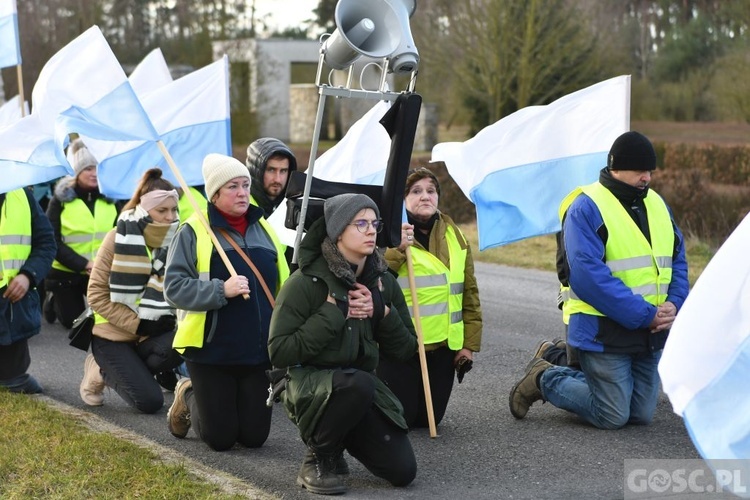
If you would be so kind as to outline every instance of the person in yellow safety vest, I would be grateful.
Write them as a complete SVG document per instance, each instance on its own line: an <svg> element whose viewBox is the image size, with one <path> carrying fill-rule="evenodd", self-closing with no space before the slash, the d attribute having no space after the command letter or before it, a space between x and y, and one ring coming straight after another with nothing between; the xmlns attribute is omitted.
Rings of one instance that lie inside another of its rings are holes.
<svg viewBox="0 0 750 500"><path fill-rule="evenodd" d="M17 189L0 194L0 387L16 393L41 393L42 388L35 378L27 372L30 362L28 339L41 331L40 298L35 287L44 279L51 266L56 249L52 226L29 190Z"/></svg>
<svg viewBox="0 0 750 500"><path fill-rule="evenodd" d="M178 205L181 223L187 221L194 212L194 209L187 196L180 187L177 190L180 196ZM196 187L190 186L189 188L190 192L201 210L205 212L207 205L207 201L203 192Z"/></svg>
<svg viewBox="0 0 750 500"><path fill-rule="evenodd" d="M271 409L266 404L268 381L265 371L271 368L267 345L274 296L289 273L281 244L259 208L249 203L250 176L247 167L235 158L219 154L209 154L204 159L202 169L208 201L207 220L237 275L232 276L213 245L210 236L195 214L180 227L168 257L164 291L168 302L179 309L180 321L173 345L185 361L190 378L181 378L175 390L175 399L168 413L168 428L175 437L184 438L193 424L198 436L214 451L228 450L238 442L247 447L261 447L270 433Z"/></svg>
<svg viewBox="0 0 750 500"><path fill-rule="evenodd" d="M385 257L391 270L396 272L407 303L414 315L405 251L408 245L411 250L419 311L425 348L435 423L439 423L445 414L456 376L461 383L464 374L471 368L475 353L480 351L483 324L478 290L471 249L466 239L452 219L438 209L440 187L437 177L425 167L410 171L406 181L405 204L408 220L402 227L402 241L399 247L386 250ZM403 404L407 421L410 427L427 427L429 423L425 401L419 357L415 352L414 358L405 363L382 360L377 369L378 375L387 382Z"/></svg>
<svg viewBox="0 0 750 500"><path fill-rule="evenodd" d="M46 296L44 306L44 315L47 322L54 323L56 319L66 328L70 328L73 322L86 308L85 297L89 279L95 256L105 236L115 225L119 210L114 201L103 196L99 191L97 176L97 161L80 139L75 139L69 146L68 157L76 175L61 178L56 184L53 197L47 208L47 215L55 232L57 254L51 270L45 281Z"/></svg>
<svg viewBox="0 0 750 500"><path fill-rule="evenodd" d="M576 349L581 370L552 365L543 357L535 357L527 366L525 374L513 387L509 396L510 412L516 419L524 418L532 404L540 399L576 414L589 424L601 429L618 429L628 424L645 425L651 422L657 403L660 385L657 367L670 328L688 293L687 265L683 238L666 203L649 185L656 162L656 154L650 141L639 132L625 132L615 140L608 154L607 165L600 172L598 182L577 188L562 201L560 211L565 254L562 287L563 313L569 320L567 343Z"/></svg>
<svg viewBox="0 0 750 500"><path fill-rule="evenodd" d="M164 299L163 286L167 253L179 224L178 195L173 185L162 177L161 168L151 168L143 174L132 197L123 208L115 228L108 232L100 248L91 273L87 297L95 319L90 353L84 361L84 373L79 390L82 401L89 406L103 405L105 387L111 387L129 406L142 413L153 414L164 406L163 389L173 391L178 380L173 370L181 364L181 358L171 347L175 332L176 320L175 311Z"/></svg>

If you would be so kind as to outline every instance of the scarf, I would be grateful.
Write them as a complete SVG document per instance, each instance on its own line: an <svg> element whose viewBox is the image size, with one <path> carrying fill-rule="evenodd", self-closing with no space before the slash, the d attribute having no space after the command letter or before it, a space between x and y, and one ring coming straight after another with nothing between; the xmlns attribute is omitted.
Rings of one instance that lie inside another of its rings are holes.
<svg viewBox="0 0 750 500"><path fill-rule="evenodd" d="M167 251L178 226L178 221L168 224L155 222L141 206L137 205L134 209L122 213L118 219L116 229L114 252L109 282L111 301L127 305L137 312L140 319L155 320L162 316L173 314L173 310L164 299L163 284Z"/></svg>

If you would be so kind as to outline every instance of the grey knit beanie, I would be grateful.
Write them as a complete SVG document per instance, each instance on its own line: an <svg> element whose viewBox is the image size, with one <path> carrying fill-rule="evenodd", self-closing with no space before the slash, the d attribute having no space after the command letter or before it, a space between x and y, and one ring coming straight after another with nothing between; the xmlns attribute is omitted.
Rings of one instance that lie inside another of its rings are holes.
<svg viewBox="0 0 750 500"><path fill-rule="evenodd" d="M244 177L250 180L250 176L247 167L235 158L217 153L210 153L204 158L202 166L202 171L207 199L211 201L214 195L224 184L233 179L239 177Z"/></svg>
<svg viewBox="0 0 750 500"><path fill-rule="evenodd" d="M353 193L347 193L328 198L324 204L324 215L327 233L330 239L335 242L347 226L361 210L368 208L374 210L376 217L380 219L379 209L373 200L366 195Z"/></svg>
<svg viewBox="0 0 750 500"><path fill-rule="evenodd" d="M69 145L67 154L67 158L76 175L80 174L86 167L95 167L99 164L80 138L76 138Z"/></svg>

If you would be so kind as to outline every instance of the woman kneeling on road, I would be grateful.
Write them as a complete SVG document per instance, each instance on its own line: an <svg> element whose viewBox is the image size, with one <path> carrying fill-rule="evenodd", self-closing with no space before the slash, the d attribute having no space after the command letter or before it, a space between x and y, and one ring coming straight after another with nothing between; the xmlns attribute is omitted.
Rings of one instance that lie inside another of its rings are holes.
<svg viewBox="0 0 750 500"><path fill-rule="evenodd" d="M396 397L374 373L379 357L407 360L417 351L417 340L402 292L376 248L376 234L382 227L377 205L367 196L359 194L344 194L325 200L324 217L313 223L299 249L299 267L282 288L272 317L269 350L274 367L288 367L286 390L280 396L290 418L298 427L302 439L308 447L296 482L314 494L338 494L347 491L341 477L349 472L343 453L345 449L373 473L397 486L407 486L415 478L417 467L401 405Z"/></svg>

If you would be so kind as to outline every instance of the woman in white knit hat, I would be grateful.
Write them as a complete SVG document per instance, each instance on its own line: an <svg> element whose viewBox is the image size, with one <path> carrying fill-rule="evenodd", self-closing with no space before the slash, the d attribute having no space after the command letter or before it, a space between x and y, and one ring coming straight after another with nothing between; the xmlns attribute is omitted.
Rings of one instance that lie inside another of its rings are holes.
<svg viewBox="0 0 750 500"><path fill-rule="evenodd" d="M266 406L268 380L265 371L271 367L267 347L268 331L275 294L289 273L282 245L264 218L261 209L249 203L250 179L248 168L235 158L219 154L209 154L204 159L202 169L208 202L207 220L236 272L233 277L215 249L208 233L196 214L187 219L178 232L168 257L164 294L168 301L180 310L180 322L173 346L184 358L191 377L180 380L175 391L175 399L168 413L168 428L175 437L184 438L192 425L197 435L215 451L225 451L238 443L247 447L260 447L269 435L272 409Z"/></svg>
<svg viewBox="0 0 750 500"><path fill-rule="evenodd" d="M46 212L54 229L57 246L56 258L45 282L46 297L44 304L44 317L51 324L57 319L66 328L70 328L73 322L86 308L84 300L95 256L107 232L114 227L120 207L99 192L97 176L97 161L80 139L75 139L68 148L68 158L76 176L66 176L58 181Z"/></svg>

